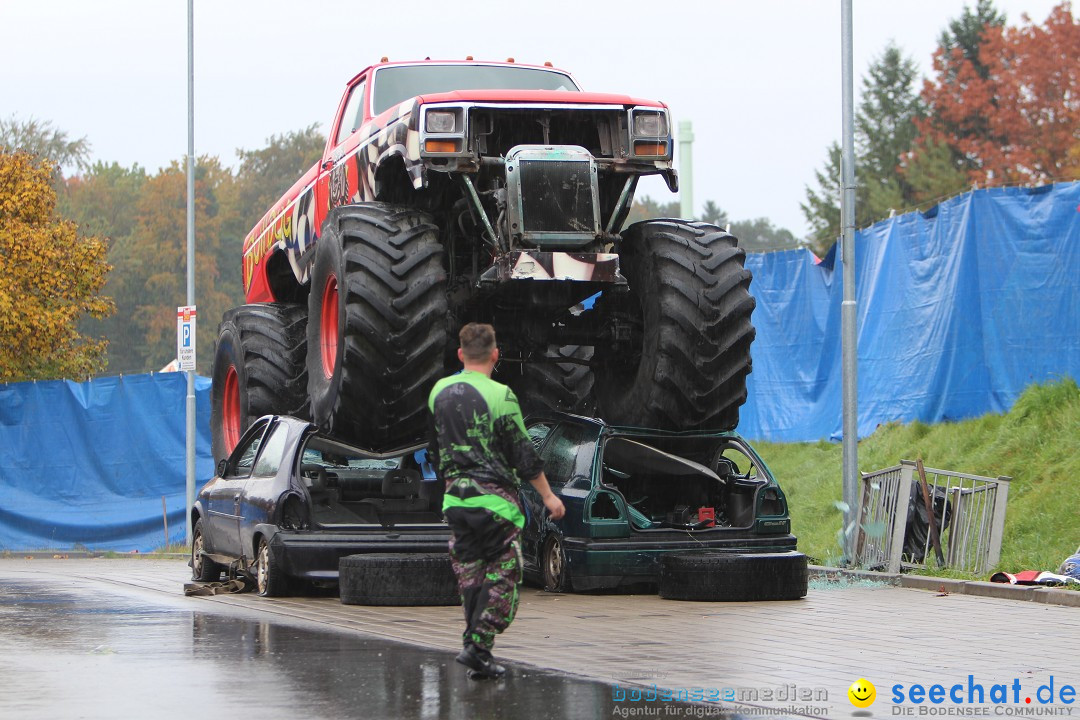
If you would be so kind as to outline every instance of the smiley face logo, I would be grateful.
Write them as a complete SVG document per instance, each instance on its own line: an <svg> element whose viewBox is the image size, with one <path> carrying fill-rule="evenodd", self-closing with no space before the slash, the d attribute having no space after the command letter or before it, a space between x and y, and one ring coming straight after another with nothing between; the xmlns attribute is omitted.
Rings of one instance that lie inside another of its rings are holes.
<svg viewBox="0 0 1080 720"><path fill-rule="evenodd" d="M848 697L853 706L860 708L867 708L876 700L876 689L874 685L864 678L860 678L851 685L848 690Z"/></svg>

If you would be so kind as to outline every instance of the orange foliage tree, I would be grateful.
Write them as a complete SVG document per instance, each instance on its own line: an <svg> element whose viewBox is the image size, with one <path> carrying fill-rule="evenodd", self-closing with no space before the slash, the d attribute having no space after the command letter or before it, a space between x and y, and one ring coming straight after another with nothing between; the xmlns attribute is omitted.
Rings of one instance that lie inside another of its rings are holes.
<svg viewBox="0 0 1080 720"><path fill-rule="evenodd" d="M161 368L176 355L176 308L186 303L186 174L178 161L169 166L144 182L134 202L134 223L129 235L115 239L110 256L117 269L110 287L116 298L124 327L109 327L110 337L130 345L123 364L112 369L127 372L140 372ZM196 164L195 192L196 230L195 265L196 304L198 311L197 343L199 371L205 374L210 368L218 321L225 309L235 304L233 295L220 282L218 259L221 255L219 193L232 182L231 174L215 159L203 157Z"/></svg>
<svg viewBox="0 0 1080 720"><path fill-rule="evenodd" d="M106 244L96 237L79 237L75 223L55 217L56 195L50 184L55 166L47 161L38 162L28 152L0 153L0 382L60 378L84 378L104 368L106 341L83 336L78 330L78 323L83 317L103 318L115 308L111 299L100 294L111 266L106 262Z"/></svg>
<svg viewBox="0 0 1080 720"><path fill-rule="evenodd" d="M929 113L918 121L920 137L914 160L943 144L951 150L955 168L964 172L968 183L987 184L1043 184L1051 181L1080 179L1080 24L1073 16L1069 2L1064 2L1054 8L1043 25L1034 25L1026 15L1021 27L987 26L979 46L977 62L963 56L959 48L939 49L934 58L936 77L925 82L923 94Z"/></svg>

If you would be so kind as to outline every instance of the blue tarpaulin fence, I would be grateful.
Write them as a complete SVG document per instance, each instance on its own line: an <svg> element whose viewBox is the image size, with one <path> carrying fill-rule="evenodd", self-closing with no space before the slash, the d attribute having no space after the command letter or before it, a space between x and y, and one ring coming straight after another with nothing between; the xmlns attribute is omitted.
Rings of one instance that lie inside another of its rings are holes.
<svg viewBox="0 0 1080 720"><path fill-rule="evenodd" d="M859 374L859 436L891 420L937 422L1006 411L1026 386L1066 375L1080 378L1080 182L1038 188L979 190L951 199L926 214L907 214L884 221L856 234ZM0 385L0 550L88 548L144 552L164 545L161 497L165 496L171 543L184 540L186 378L178 372L99 379L84 383L61 381ZM783 441L838 439L841 431L840 318L842 267L830 256L820 263L806 250L749 255L757 332L747 400L739 430L750 438ZM201 486L212 474L209 429L209 379L197 378L197 483Z"/></svg>
<svg viewBox="0 0 1080 720"><path fill-rule="evenodd" d="M85 382L57 381L0 385L0 550L68 549L84 545L88 549L145 552L165 545L162 496L167 510L170 543L185 542L186 445L185 422L186 375L178 372L103 378ZM209 428L209 379L200 377L196 380L197 444L196 478L201 485L212 475Z"/></svg>
<svg viewBox="0 0 1080 720"><path fill-rule="evenodd" d="M924 213L911 213L882 221L856 234L856 293L858 305L858 433L863 438L888 421L942 422L1008 410L1026 386L1066 376L1080 377L1080 182L1033 188L980 189L951 199ZM758 301L753 318L757 329L747 401L741 413L740 432L748 437L778 441L809 441L842 437L840 308L843 294L842 266L834 251L821 264L806 250L750 255L746 264L754 273L751 291Z"/></svg>

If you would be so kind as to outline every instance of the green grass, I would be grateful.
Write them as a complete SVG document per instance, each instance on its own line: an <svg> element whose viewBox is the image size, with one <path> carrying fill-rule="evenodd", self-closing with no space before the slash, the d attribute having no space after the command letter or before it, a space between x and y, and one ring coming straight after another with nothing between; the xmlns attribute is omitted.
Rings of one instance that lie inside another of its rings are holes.
<svg viewBox="0 0 1080 720"><path fill-rule="evenodd" d="M1027 388L1008 414L986 416L961 422L929 425L920 422L884 425L858 445L859 471L868 472L895 465L902 459L914 460L920 457L928 467L987 476L1011 476L1001 560L995 569L1011 572L1029 569L1055 571L1064 558L1073 553L1080 544L1080 389L1072 378ZM841 444L822 441L796 444L754 443L757 449L773 471L787 495L794 533L799 537L799 547L816 563L835 564L841 554L838 538L843 515L835 504L841 497ZM936 574L964 577L972 576L941 569Z"/></svg>

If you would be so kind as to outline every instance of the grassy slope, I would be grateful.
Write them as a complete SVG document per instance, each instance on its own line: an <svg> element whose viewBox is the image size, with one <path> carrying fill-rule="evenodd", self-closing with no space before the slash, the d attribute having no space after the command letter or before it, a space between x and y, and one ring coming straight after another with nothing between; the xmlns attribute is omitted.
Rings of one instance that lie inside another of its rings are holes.
<svg viewBox="0 0 1080 720"><path fill-rule="evenodd" d="M858 444L859 471L868 472L921 456L927 466L993 477L1012 476L1001 559L997 569L1012 571L1030 569L1055 571L1062 560L1080 546L1080 389L1073 379L1029 387L1009 413L931 426L917 422L908 425L888 424ZM841 498L841 445L824 442L790 444L754 443L787 494L795 533L799 538L799 548L817 562L835 562L839 553L838 535L843 517L833 503Z"/></svg>

